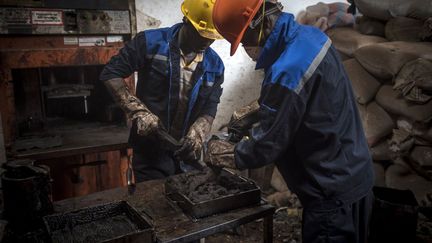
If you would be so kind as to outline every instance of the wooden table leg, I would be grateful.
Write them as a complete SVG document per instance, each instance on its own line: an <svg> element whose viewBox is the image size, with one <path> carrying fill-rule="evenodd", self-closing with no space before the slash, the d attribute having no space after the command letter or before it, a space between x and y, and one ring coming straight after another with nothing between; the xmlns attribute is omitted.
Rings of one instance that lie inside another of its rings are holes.
<svg viewBox="0 0 432 243"><path fill-rule="evenodd" d="M263 242L266 243L272 243L273 241L273 214L264 217L263 224Z"/></svg>

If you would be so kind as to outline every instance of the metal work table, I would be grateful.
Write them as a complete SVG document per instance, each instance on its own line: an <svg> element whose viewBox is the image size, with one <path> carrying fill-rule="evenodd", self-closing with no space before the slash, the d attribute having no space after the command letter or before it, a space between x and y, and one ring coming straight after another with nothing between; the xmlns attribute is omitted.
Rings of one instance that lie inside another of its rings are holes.
<svg viewBox="0 0 432 243"><path fill-rule="evenodd" d="M263 203L262 204L234 210L200 219L194 220L185 215L180 208L175 205L166 198L164 192L164 180L155 180L137 184L134 195L128 195L128 191L127 187L122 187L96 193L81 197L73 198L55 202L55 212L64 212L103 203L111 202L117 200L126 200L144 216L151 220L155 229L155 234L158 242L186 242L200 239L210 235L236 227L258 219L263 218L263 242L270 243L273 238L273 215L275 208L269 204Z"/></svg>
<svg viewBox="0 0 432 243"><path fill-rule="evenodd" d="M99 128L97 122L88 128L76 129L77 130L62 128L61 132L59 128L52 128L51 133L61 136L63 141L62 146L42 149L36 149L20 152L15 152L14 157L16 158L45 159L59 158L68 156L79 155L89 153L97 153L118 150L124 153L124 152L128 147L129 128L114 125L108 126L100 126Z"/></svg>

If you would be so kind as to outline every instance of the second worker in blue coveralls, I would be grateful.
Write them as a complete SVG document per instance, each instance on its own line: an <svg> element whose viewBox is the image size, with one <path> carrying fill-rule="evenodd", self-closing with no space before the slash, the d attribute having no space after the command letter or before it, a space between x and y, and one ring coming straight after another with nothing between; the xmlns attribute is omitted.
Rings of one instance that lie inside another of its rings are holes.
<svg viewBox="0 0 432 243"><path fill-rule="evenodd" d="M206 136L210 131L222 91L221 85L224 77L224 65L218 55L209 47L215 39L221 38L215 29L212 22L213 0L184 0L181 9L184 15L183 22L170 27L144 31L139 33L121 49L117 55L112 58L101 73L100 77L116 101L125 112L128 118L133 121L129 139L129 143L133 149L133 165L135 176L137 182L146 180L163 178L181 172L184 165L182 161L198 160ZM158 134L163 129L176 139L183 141L180 149L176 151L170 151L164 147ZM136 71L139 74L136 89L136 96L131 93L122 79L129 76Z"/></svg>
<svg viewBox="0 0 432 243"><path fill-rule="evenodd" d="M250 136L243 139L235 145L223 140L210 140L205 162L215 166L242 169L259 167L272 163L276 164L290 189L298 196L304 208L303 215L303 242L341 242L345 243L366 242L368 223L372 200L373 172L371 159L353 94L351 85L340 59L329 38L319 30L310 26L301 26L294 21L293 15L282 12L282 6L275 1L264 0L216 0L213 15L214 25L221 35L231 43L231 56L241 42L249 56L256 61L256 69L264 69L265 75L261 88L259 103L259 122L250 132Z"/></svg>

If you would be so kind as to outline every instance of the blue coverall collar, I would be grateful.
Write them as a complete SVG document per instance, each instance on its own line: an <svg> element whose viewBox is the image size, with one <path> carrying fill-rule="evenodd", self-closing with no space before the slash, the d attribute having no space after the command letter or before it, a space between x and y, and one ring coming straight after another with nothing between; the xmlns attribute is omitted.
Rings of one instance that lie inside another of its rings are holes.
<svg viewBox="0 0 432 243"><path fill-rule="evenodd" d="M281 13L265 43L262 50L260 55L257 61L255 69L259 69L266 68L272 65L283 51L288 43L295 37L297 31L299 26L294 20L294 16L291 14L282 12L284 13Z"/></svg>

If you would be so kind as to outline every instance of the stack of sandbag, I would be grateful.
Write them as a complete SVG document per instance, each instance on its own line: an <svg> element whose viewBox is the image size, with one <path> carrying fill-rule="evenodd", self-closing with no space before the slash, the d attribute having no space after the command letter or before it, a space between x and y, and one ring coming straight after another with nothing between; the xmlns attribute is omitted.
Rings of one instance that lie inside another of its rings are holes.
<svg viewBox="0 0 432 243"><path fill-rule="evenodd" d="M401 189L412 189L418 197L432 192L432 41L432 0L354 0L355 4L360 11L360 15L356 17L354 26L334 27L326 30L326 34L331 38L334 47L338 50L352 85L366 137L374 163L376 179L376 185L384 185ZM320 27L319 16L323 16L329 13L328 5L321 3L306 8L306 13L298 18L306 24L313 25ZM419 182L420 187L415 189L411 182Z"/></svg>
<svg viewBox="0 0 432 243"><path fill-rule="evenodd" d="M348 26L352 26L355 21L354 16L346 11L348 10L349 4L341 2L337 2L328 4L320 2L315 5L308 6L305 11L301 11L297 16L297 21L301 24L314 26L324 31L330 28L337 27Z"/></svg>
<svg viewBox="0 0 432 243"><path fill-rule="evenodd" d="M385 38L378 36L365 35L360 33L351 27L343 27L341 28L337 28L329 29L326 33L331 39L335 47L339 52L343 60L345 60L353 57L355 51L362 47L378 43L387 42Z"/></svg>
<svg viewBox="0 0 432 243"><path fill-rule="evenodd" d="M432 44L432 1L362 0L356 0L357 5L363 16L357 18L355 27L335 28L325 31L341 55L347 73L350 78L367 140L374 163L376 178L376 185L384 185L401 189L412 189L418 197L432 192ZM420 182L421 186L413 189L412 181ZM419 2L425 3L419 8Z"/></svg>
<svg viewBox="0 0 432 243"><path fill-rule="evenodd" d="M429 0L378 0L354 0L356 6L363 15L380 20L387 21L397 16L401 16L419 19L426 19L432 16L432 2Z"/></svg>
<svg viewBox="0 0 432 243"><path fill-rule="evenodd" d="M390 41L432 41L432 1L428 0L412 0L408 1L404 0L382 0L378 1L374 0L354 0L357 7L363 16L357 19L356 18L357 29L361 32L359 33L384 36Z"/></svg>

